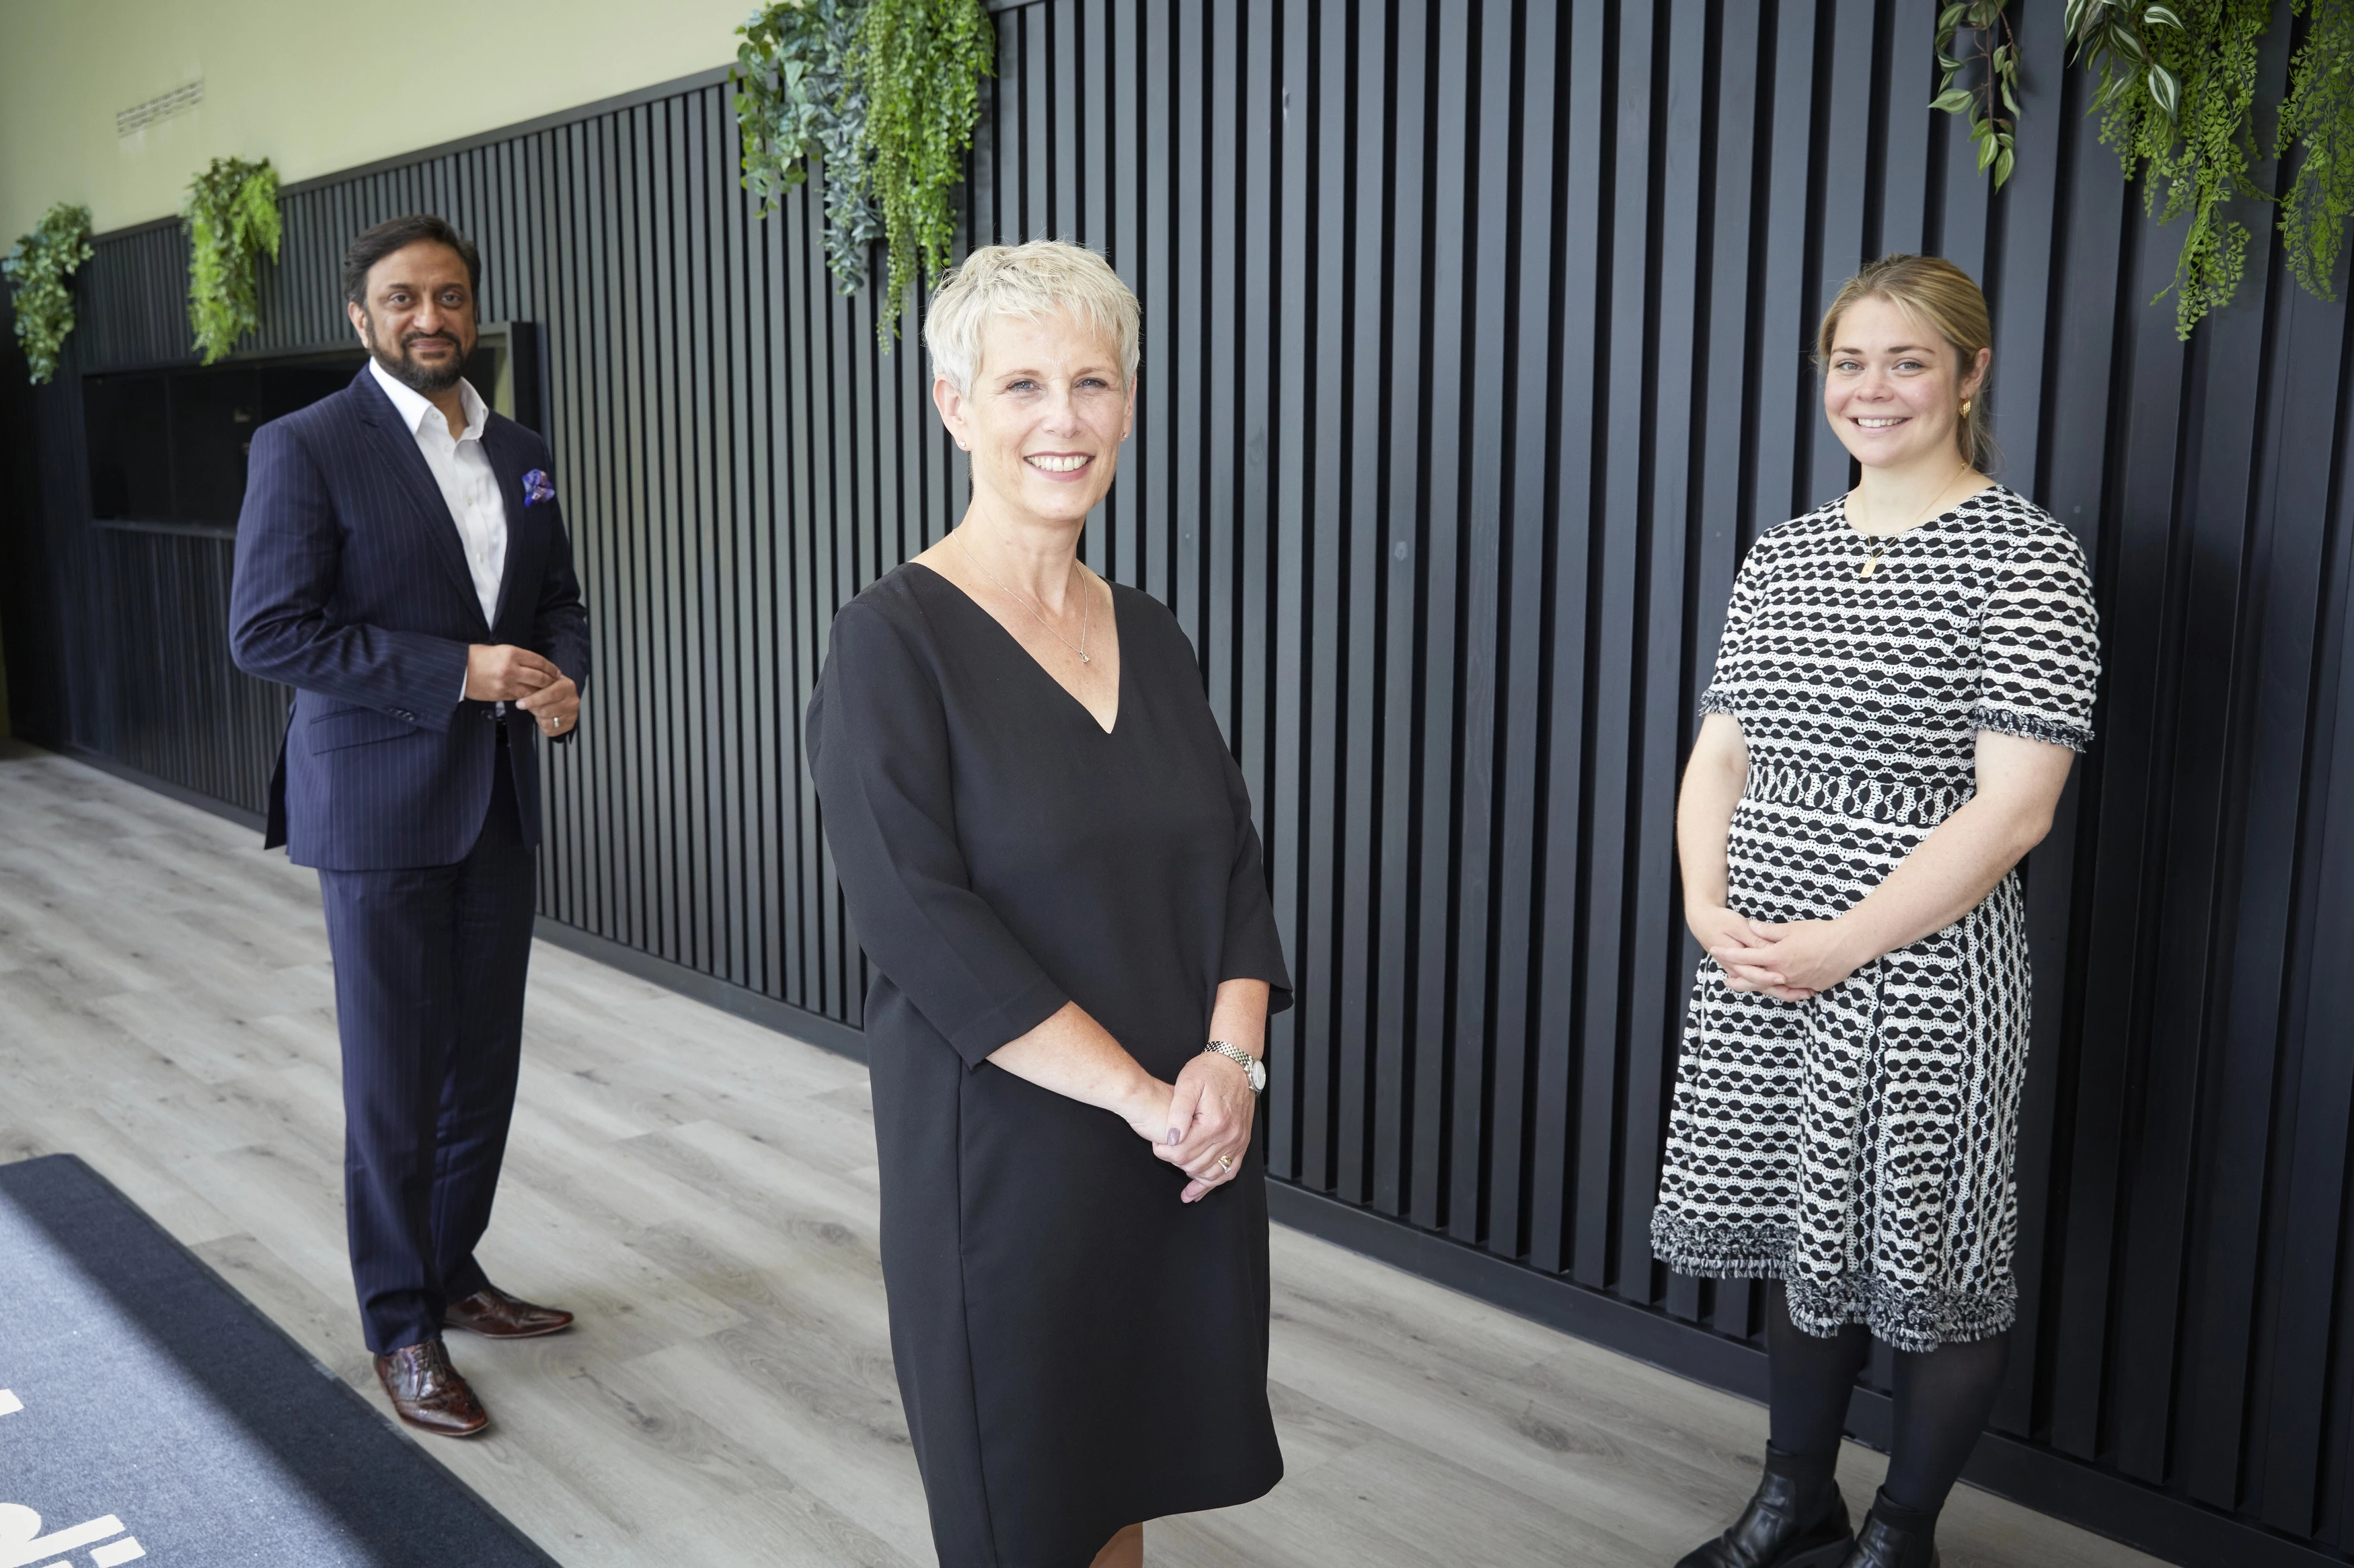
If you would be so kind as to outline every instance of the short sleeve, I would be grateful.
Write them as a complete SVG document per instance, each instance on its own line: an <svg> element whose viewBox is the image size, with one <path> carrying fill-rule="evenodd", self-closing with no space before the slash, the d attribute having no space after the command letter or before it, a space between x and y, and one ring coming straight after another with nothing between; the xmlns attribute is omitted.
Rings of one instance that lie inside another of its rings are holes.
<svg viewBox="0 0 2354 1568"><path fill-rule="evenodd" d="M2084 751L2093 737L2091 720L2100 667L2097 615L2082 546L2057 524L2050 524L2006 563L1980 620L1980 680L1970 726Z"/></svg>
<svg viewBox="0 0 2354 1568"><path fill-rule="evenodd" d="M1701 716L1718 712L1734 717L1735 709L1728 681L1735 660L1743 651L1750 624L1765 594L1767 546L1763 537L1749 550L1736 577L1719 643L1715 668L1710 684L1702 691L1696 710Z"/></svg>
<svg viewBox="0 0 2354 1568"><path fill-rule="evenodd" d="M947 720L932 673L884 611L854 600L834 618L828 656L807 714L806 736L826 837L858 938L869 959L969 1065L977 1065L996 1049L1044 1022L1070 999L973 887L956 829Z"/></svg>
<svg viewBox="0 0 2354 1568"><path fill-rule="evenodd" d="M1294 996L1267 887L1261 842L1255 827L1247 785L1230 754L1219 744L1235 822L1235 849L1231 864L1219 980L1262 980L1270 985L1269 1014L1288 1009Z"/></svg>

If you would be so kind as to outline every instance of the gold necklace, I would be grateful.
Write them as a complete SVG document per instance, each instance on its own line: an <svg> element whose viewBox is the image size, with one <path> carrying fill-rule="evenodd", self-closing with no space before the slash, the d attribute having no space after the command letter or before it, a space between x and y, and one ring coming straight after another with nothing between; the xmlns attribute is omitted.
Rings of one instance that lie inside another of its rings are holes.
<svg viewBox="0 0 2354 1568"><path fill-rule="evenodd" d="M1083 665L1091 664L1091 659L1085 647L1091 620L1092 593L1086 583L1082 581L1083 601L1082 632L1079 643L1074 644L1056 629L1026 597L1012 589L993 574L962 543L960 529L952 532L950 537L956 540L960 552L1002 592L1013 599L1053 635L1074 652ZM1072 569L1076 571L1077 564L1074 561Z"/></svg>
<svg viewBox="0 0 2354 1568"><path fill-rule="evenodd" d="M1882 537L1872 548L1857 573L1859 577L1867 577L1872 575L1882 556L1892 544L1923 522L1950 487L1970 466L1967 460L1932 496L1932 501L1903 529Z"/></svg>

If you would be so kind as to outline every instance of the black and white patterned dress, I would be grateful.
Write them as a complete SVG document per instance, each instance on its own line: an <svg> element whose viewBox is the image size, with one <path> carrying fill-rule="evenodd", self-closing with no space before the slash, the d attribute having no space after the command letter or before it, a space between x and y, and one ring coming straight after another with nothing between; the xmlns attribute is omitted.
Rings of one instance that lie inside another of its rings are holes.
<svg viewBox="0 0 2354 1568"><path fill-rule="evenodd" d="M1804 1003L1728 990L1713 959L1701 963L1689 1009L1652 1236L1655 1255L1685 1275L1784 1279L1793 1322L1819 1335L1858 1322L1897 1350L1920 1351L2004 1331L2017 1317L2015 1132L2028 1039L2031 983L2020 889L2015 871L1961 921L1872 962ZM1728 906L1737 914L1776 922L1834 917L1855 905L1974 791L1976 732L1993 731L2084 749L2099 665L2096 617L2082 548L2063 526L1999 484L1889 542L1870 577L1859 575L1874 544L1847 524L1843 498L1768 531L1739 571L1712 681L1700 705L1739 721L1749 754L1749 778L1728 833Z"/></svg>

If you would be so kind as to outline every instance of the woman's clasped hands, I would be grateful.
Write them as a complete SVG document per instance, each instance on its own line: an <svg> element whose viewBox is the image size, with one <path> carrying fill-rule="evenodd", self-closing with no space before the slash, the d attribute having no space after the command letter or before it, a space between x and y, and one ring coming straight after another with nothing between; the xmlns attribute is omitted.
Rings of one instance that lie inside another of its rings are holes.
<svg viewBox="0 0 2354 1568"><path fill-rule="evenodd" d="M1181 1202L1193 1203L1240 1172L1252 1139L1257 1097L1242 1066L1225 1057L1205 1051L1187 1065L1172 1086L1157 1083L1126 1116L1130 1128L1153 1144L1156 1158L1179 1168L1191 1179L1181 1193Z"/></svg>
<svg viewBox="0 0 2354 1568"><path fill-rule="evenodd" d="M1821 919L1778 923L1753 919L1722 907L1697 912L1690 922L1695 936L1722 969L1729 991L1763 992L1787 1001L1804 1001L1847 979L1874 955L1860 950L1854 931L1843 921Z"/></svg>

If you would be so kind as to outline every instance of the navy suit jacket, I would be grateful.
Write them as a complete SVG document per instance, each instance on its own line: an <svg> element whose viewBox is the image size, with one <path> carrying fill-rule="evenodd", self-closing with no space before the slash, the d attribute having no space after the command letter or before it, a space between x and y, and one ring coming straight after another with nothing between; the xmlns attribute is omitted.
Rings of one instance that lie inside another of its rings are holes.
<svg viewBox="0 0 2354 1568"><path fill-rule="evenodd" d="M553 466L538 435L493 412L481 440L504 500L509 539L497 615L486 621L454 521L415 438L365 366L349 387L256 430L238 534L229 619L232 657L249 673L297 688L271 788L267 847L285 843L294 863L339 871L451 865L470 853L489 809L496 721L492 705L461 697L470 644L514 643L541 653L585 690L589 662L587 620L560 509L554 500L528 504L523 475ZM505 721L526 842L537 844L541 833L535 722L511 706Z"/></svg>

